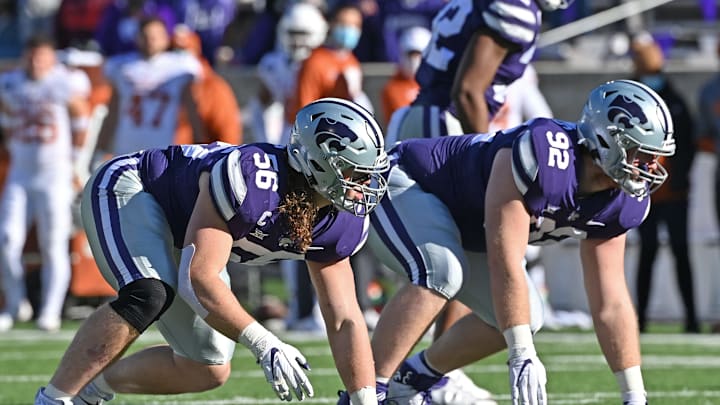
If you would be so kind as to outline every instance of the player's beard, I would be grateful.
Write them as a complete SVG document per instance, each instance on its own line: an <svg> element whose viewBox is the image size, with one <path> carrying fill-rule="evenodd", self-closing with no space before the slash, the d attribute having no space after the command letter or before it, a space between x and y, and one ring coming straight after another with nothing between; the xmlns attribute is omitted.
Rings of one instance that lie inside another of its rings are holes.
<svg viewBox="0 0 720 405"><path fill-rule="evenodd" d="M312 242L312 233L317 213L317 209L312 197L313 193L307 181L302 174L293 170L289 170L289 190L279 208L279 211L289 228L289 236L293 241L297 249L304 253Z"/></svg>

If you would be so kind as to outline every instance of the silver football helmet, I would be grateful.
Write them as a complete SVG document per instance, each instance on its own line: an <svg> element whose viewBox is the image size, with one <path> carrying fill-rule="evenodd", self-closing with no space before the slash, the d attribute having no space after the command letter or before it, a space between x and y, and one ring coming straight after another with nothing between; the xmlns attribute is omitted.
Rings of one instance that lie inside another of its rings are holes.
<svg viewBox="0 0 720 405"><path fill-rule="evenodd" d="M572 4L574 0L536 0L536 1L543 11L548 12L560 9L566 9Z"/></svg>
<svg viewBox="0 0 720 405"><path fill-rule="evenodd" d="M288 149L290 165L296 170L304 174L313 189L332 202L335 207L351 212L358 216L368 215L377 205L387 190L386 180L381 174L389 168L389 161L384 149L383 133L375 119L368 111L356 104L347 100L334 98L322 98L307 105L298 112L292 131ZM348 199L346 193L350 190L360 191L364 197L360 200Z"/></svg>
<svg viewBox="0 0 720 405"><path fill-rule="evenodd" d="M667 177L667 171L659 162L652 160L652 169L641 160L637 160L641 153L647 154L651 159L661 156L672 156L675 151L672 119L667 106L660 96L648 87L640 83L629 80L617 80L600 85L591 92L584 108L578 127L580 142L590 150L596 163L627 193L635 197L643 197L659 188Z"/></svg>

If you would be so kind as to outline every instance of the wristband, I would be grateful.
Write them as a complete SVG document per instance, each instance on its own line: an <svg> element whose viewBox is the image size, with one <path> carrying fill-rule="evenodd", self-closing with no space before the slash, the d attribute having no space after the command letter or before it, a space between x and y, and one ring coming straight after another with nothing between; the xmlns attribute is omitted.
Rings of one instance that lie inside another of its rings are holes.
<svg viewBox="0 0 720 405"><path fill-rule="evenodd" d="M371 386L366 386L350 394L350 401L352 405L375 405L379 402L377 402L376 388Z"/></svg>
<svg viewBox="0 0 720 405"><path fill-rule="evenodd" d="M264 351L267 339L272 333L265 328L259 323L254 321L242 331L238 337L238 342L242 344L254 353L258 359Z"/></svg>
<svg viewBox="0 0 720 405"><path fill-rule="evenodd" d="M640 366L638 365L614 373L620 389L622 393L631 392L645 392L645 390Z"/></svg>
<svg viewBox="0 0 720 405"><path fill-rule="evenodd" d="M531 349L534 351L533 335L529 324L524 324L522 325L517 325L504 330L503 334L509 350L524 349Z"/></svg>

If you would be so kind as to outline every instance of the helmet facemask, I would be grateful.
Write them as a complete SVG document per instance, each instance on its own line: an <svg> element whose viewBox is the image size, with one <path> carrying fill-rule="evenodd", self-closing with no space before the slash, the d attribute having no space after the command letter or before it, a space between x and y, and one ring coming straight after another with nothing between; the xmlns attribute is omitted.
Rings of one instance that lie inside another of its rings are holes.
<svg viewBox="0 0 720 405"><path fill-rule="evenodd" d="M327 159L338 175L338 183L328 189L327 197L339 208L353 213L357 216L365 216L376 208L387 189L386 179L381 175L388 167L387 155L378 157L379 160L375 166L356 166L342 156L335 156ZM347 194L351 190L363 194L361 199L348 198Z"/></svg>
<svg viewBox="0 0 720 405"><path fill-rule="evenodd" d="M648 147L638 142L617 127L608 127L608 134L616 141L618 150L617 157L614 161L596 159L596 161L603 169L620 187L624 191L632 196L640 198L650 194L657 190L667 178L668 172L658 160L658 156L670 156L675 153L674 143L662 149Z"/></svg>

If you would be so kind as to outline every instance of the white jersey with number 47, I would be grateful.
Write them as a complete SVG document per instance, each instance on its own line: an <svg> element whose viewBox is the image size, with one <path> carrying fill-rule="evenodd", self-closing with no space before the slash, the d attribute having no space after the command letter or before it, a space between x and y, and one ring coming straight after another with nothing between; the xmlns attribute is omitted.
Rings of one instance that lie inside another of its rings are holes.
<svg viewBox="0 0 720 405"><path fill-rule="evenodd" d="M111 82L118 93L119 111L118 122L112 152L117 155L154 147L165 147L173 142L178 123L182 90L201 74L201 66L195 57L185 52L164 52L147 59L138 53L119 55L107 61L105 68L105 75Z"/></svg>

